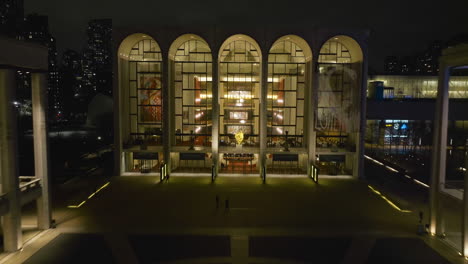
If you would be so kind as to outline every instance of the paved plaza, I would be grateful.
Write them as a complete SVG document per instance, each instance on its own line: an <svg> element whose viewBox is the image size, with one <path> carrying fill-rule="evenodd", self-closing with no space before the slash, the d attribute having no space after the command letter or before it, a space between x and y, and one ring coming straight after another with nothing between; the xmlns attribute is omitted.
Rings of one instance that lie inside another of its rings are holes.
<svg viewBox="0 0 468 264"><path fill-rule="evenodd" d="M398 211L369 189L367 183L352 179L321 179L318 185L308 178L269 178L265 184L258 177L220 177L212 184L210 177L173 177L162 183L156 177L120 177L112 179L108 185L90 198L78 195L55 205L54 216L58 225L56 229L49 230L27 243L23 251L4 258L4 263L237 263L461 263L464 261L443 245L428 237L416 235L418 220L417 212L405 213ZM67 205L79 204L84 199L88 200L78 208L67 208Z"/></svg>

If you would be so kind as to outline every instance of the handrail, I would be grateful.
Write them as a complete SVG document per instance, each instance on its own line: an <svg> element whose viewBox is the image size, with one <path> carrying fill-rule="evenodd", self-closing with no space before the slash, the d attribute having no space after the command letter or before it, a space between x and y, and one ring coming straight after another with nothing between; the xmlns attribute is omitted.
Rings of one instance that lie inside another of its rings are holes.
<svg viewBox="0 0 468 264"><path fill-rule="evenodd" d="M311 166L310 177L314 182L318 184L319 176L318 177L319 173L319 167L315 164L313 162Z"/></svg>
<svg viewBox="0 0 468 264"><path fill-rule="evenodd" d="M33 179L37 177L34 176L19 176L20 179Z"/></svg>
<svg viewBox="0 0 468 264"><path fill-rule="evenodd" d="M21 191L26 191L26 190L34 188L38 186L39 184L40 186L41 179L39 178L37 178L35 179L23 184L19 184L21 185L19 187Z"/></svg>

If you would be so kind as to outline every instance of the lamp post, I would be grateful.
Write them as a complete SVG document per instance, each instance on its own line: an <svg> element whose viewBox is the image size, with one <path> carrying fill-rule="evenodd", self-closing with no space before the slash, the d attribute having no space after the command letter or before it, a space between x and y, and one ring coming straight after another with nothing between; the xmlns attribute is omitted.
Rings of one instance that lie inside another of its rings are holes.
<svg viewBox="0 0 468 264"><path fill-rule="evenodd" d="M285 145L283 150L285 151L289 151L289 145L288 136L288 132L286 129L285 133L286 137L285 135Z"/></svg>

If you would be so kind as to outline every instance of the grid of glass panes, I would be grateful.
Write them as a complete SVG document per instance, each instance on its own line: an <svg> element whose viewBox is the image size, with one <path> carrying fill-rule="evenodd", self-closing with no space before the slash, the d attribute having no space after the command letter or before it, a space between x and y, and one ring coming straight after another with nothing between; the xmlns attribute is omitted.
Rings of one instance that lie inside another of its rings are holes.
<svg viewBox="0 0 468 264"><path fill-rule="evenodd" d="M208 146L211 144L212 110L212 58L210 49L204 42L196 40L190 40L181 45L176 52L174 64L175 112L175 133L176 145L203 145Z"/></svg>
<svg viewBox="0 0 468 264"><path fill-rule="evenodd" d="M322 48L319 55L319 73L318 104L316 112L316 120L315 124L317 132L317 143L318 147L336 147L341 148L346 146L348 134L348 128L350 124L351 105L353 82L352 78L353 74L351 60L351 55L348 49L340 42L331 40L325 43Z"/></svg>
<svg viewBox="0 0 468 264"><path fill-rule="evenodd" d="M301 147L303 143L304 123L305 71L305 58L303 50L292 41L280 41L271 48L268 61L268 90L267 101L268 105L267 136L267 147L278 147L286 141L286 136L288 137L289 147Z"/></svg>
<svg viewBox="0 0 468 264"><path fill-rule="evenodd" d="M234 135L239 132L244 133L244 146L259 146L259 107L260 85L260 57L259 52L250 42L243 40L235 40L226 45L221 52L220 57L220 85L219 89L220 93L220 146L236 146Z"/></svg>
<svg viewBox="0 0 468 264"><path fill-rule="evenodd" d="M155 145L162 145L162 76L161 72L162 68L162 58L161 51L157 43L154 40L148 39L140 41L134 45L130 52L129 60L129 111L130 133L132 139L136 144Z"/></svg>

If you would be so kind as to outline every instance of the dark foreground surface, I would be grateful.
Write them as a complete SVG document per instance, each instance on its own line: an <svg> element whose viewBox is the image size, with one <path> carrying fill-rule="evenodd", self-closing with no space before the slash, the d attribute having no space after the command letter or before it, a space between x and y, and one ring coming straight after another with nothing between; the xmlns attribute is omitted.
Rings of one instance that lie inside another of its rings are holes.
<svg viewBox="0 0 468 264"><path fill-rule="evenodd" d="M343 263L352 245L352 237L285 237L281 236L273 237L259 236L261 237L249 237L248 258L254 263L268 263L268 260L283 262L312 263ZM231 263L231 245L229 236L181 236L131 235L128 239L139 263L155 263L197 259L212 263L213 260L222 260L226 263ZM103 235L95 234L61 234L47 245L41 249L25 262L30 264L55 263L119 263L113 256L111 250L107 244ZM450 263L429 247L421 240L417 238L380 238L375 241L365 262L371 264L384 264L388 263L409 264L419 263L432 264L446 264Z"/></svg>
<svg viewBox="0 0 468 264"><path fill-rule="evenodd" d="M79 208L67 208L69 204L80 204L81 195L55 204L54 215L58 225L6 263L219 263L331 263L344 264L421 263L430 264L463 263L461 258L452 251L434 246L430 237L417 235L418 211L406 206L411 212L398 211L370 189L367 182L351 179L320 179L319 185L307 178L269 178L264 185L258 177L219 177L214 184L209 177L173 177L167 182L160 183L158 177L121 177L111 179L108 186L86 200ZM229 199L229 208L225 207ZM218 195L219 203L215 203Z"/></svg>

